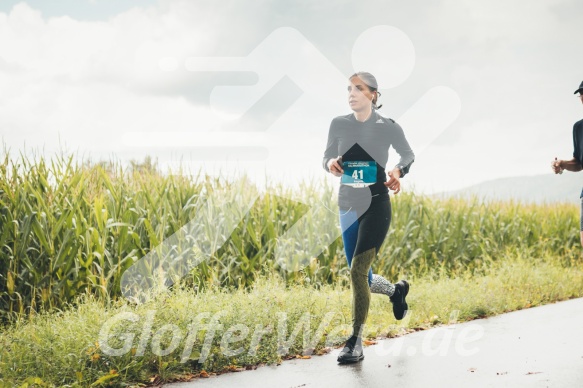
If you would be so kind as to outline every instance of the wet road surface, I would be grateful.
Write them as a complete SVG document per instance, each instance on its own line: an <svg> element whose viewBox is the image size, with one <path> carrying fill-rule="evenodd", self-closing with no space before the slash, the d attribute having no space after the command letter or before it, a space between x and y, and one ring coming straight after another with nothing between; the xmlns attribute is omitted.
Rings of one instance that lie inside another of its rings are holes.
<svg viewBox="0 0 583 388"><path fill-rule="evenodd" d="M335 361L341 349L335 349L327 355L284 361L280 366L263 366L255 370L219 375L184 383L166 384L165 388L233 387L433 387L583 387L583 298L581 298L500 315L495 317L421 331L397 338L379 340L377 344L364 348L365 359L358 364L340 365Z"/></svg>

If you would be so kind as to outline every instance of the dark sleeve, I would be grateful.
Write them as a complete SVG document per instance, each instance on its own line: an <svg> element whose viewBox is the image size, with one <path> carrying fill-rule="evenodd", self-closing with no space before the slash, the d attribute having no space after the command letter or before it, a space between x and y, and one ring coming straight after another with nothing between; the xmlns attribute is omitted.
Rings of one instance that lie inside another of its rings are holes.
<svg viewBox="0 0 583 388"><path fill-rule="evenodd" d="M400 168L402 172L401 178L405 176L409 171L410 167L414 161L415 156L406 138L405 137L404 132L398 123L394 123L396 129L394 133L394 137L392 142L392 146L400 156L400 160L396 166Z"/></svg>
<svg viewBox="0 0 583 388"><path fill-rule="evenodd" d="M322 163L324 169L329 172L327 165L328 161L332 158L338 157L338 139L335 133L334 126L334 119L330 125L327 143Z"/></svg>
<svg viewBox="0 0 583 388"><path fill-rule="evenodd" d="M573 157L580 163L578 164L582 164L582 163L579 157L579 147L580 147L577 134L577 130L579 122L578 122L574 124L573 129L573 147L574 145Z"/></svg>

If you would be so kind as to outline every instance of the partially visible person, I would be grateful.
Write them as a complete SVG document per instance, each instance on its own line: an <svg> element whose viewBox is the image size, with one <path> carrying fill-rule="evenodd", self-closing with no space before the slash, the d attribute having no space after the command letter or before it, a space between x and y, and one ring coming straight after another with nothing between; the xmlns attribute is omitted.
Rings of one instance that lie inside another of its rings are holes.
<svg viewBox="0 0 583 388"><path fill-rule="evenodd" d="M576 122L573 127L573 143L574 149L573 154L573 158L569 160L560 160L556 158L551 162L551 166L555 174L561 174L565 170L576 172L583 170L583 119ZM582 247L583 245L583 189L580 195L581 204L580 227L580 236ZM575 93L583 104L583 82L582 81Z"/></svg>

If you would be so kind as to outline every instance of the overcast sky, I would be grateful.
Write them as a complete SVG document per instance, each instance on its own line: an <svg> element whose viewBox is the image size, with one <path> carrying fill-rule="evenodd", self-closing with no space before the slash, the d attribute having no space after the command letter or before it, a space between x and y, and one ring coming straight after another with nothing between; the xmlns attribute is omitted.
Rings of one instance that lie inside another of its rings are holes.
<svg viewBox="0 0 583 388"><path fill-rule="evenodd" d="M182 160L212 171L248 171L256 177L266 171L274 180L286 176L290 183L302 178L331 179L320 167L331 118L350 113L346 96L346 78L355 71L371 71L379 77L381 114L399 121L417 156L409 175L403 179L404 188L427 192L451 190L498 177L550 173L550 159L572 157L572 124L583 117L583 106L573 93L583 79L583 40L580 17L583 13L583 3L577 0L516 1L317 1L279 1L97 0L23 1L1 0L0 5L0 137L12 151L42 149L49 155L61 147L96 159L142 159L146 154L158 157L163 167ZM398 158L391 149L389 165L397 164Z"/></svg>

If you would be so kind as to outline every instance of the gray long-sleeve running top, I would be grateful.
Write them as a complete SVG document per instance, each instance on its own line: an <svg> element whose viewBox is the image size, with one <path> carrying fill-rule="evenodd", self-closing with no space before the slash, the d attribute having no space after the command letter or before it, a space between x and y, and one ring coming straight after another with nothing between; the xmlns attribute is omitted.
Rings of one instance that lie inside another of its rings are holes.
<svg viewBox="0 0 583 388"><path fill-rule="evenodd" d="M414 160L415 156L406 139L402 128L391 119L382 116L374 109L371 115L365 122L358 121L353 114L337 117L332 120L329 131L327 144L322 163L325 170L329 171L327 166L328 160L342 156L343 163L347 161L375 161L377 169L376 183L364 188L357 188L341 184L338 201L340 207L348 208L363 201L363 195L367 189L366 196L372 197L371 202L389 200L388 188L383 183L387 181L385 167L388 161L389 149L391 145L401 157L397 165L405 176Z"/></svg>

